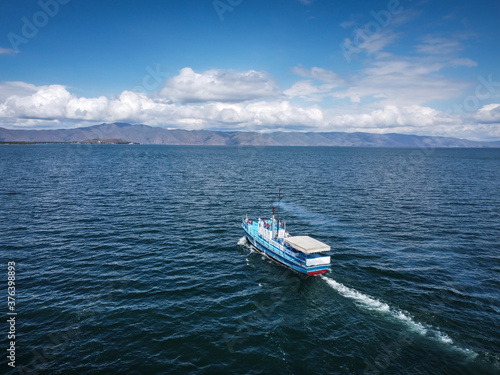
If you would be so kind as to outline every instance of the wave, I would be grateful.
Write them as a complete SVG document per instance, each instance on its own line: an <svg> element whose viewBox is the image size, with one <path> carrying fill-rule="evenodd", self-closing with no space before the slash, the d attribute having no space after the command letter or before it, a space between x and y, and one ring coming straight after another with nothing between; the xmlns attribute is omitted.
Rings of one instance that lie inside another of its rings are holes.
<svg viewBox="0 0 500 375"><path fill-rule="evenodd" d="M456 350L461 352L470 357L474 358L478 355L473 350L462 348L454 344L453 340L445 333L444 333L439 330L416 321L411 317L409 313L401 310L392 308L387 304L376 299L344 285L332 279L322 275L321 278L326 281L328 285L342 296L356 301L358 305L373 311L377 311L405 324L410 330L419 334L422 336L431 338L437 341L450 346Z"/></svg>

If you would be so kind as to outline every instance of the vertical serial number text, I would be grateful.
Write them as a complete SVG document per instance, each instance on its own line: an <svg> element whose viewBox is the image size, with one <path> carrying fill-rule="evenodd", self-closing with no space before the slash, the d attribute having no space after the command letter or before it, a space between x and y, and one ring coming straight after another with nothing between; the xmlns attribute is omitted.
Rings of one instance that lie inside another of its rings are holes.
<svg viewBox="0 0 500 375"><path fill-rule="evenodd" d="M9 326L7 336L8 340L7 357L9 361L8 365L15 368L16 356L16 344L15 340L16 336L16 318L17 314L16 309L16 302L15 298L16 292L15 283L16 279L15 266L15 262L12 261L7 263L7 273L8 277L7 288L7 305L8 309L7 316L7 322Z"/></svg>

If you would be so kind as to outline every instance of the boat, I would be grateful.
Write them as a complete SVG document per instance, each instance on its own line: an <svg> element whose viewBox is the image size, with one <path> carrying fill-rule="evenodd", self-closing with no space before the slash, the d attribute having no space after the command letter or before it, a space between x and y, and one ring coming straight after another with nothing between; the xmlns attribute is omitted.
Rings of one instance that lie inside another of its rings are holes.
<svg viewBox="0 0 500 375"><path fill-rule="evenodd" d="M276 206L273 206L273 213L271 218L249 218L248 215L242 220L242 226L246 234L248 241L252 244L255 249L281 264L297 272L310 276L314 276L322 274L328 271L330 267L330 246L309 236L292 236L286 230L286 222L279 219L279 214L275 215ZM278 206L283 196L280 186L278 193Z"/></svg>

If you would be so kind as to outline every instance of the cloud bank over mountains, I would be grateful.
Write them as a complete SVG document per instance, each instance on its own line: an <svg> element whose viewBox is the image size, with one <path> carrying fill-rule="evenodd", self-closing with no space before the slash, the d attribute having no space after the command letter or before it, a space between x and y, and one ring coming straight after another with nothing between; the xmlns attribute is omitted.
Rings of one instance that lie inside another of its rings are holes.
<svg viewBox="0 0 500 375"><path fill-rule="evenodd" d="M281 92L276 81L269 73L253 71L211 70L198 73L188 67L181 69L178 75L165 81L161 90L150 94L125 90L115 98L102 96L91 98L77 96L63 85L36 86L23 82L6 82L0 85L0 125L13 128L58 128L68 124L72 127L100 122L127 122L186 129L215 129L269 131L286 130L335 131L364 131L376 133L392 132L427 135L450 135L474 139L487 139L500 138L500 103L486 104L469 112L462 110L444 112L423 104L429 100L445 99L464 89L466 83L444 79L433 79L432 73L441 70L446 64L428 64L390 58L372 63L362 74L348 82L332 71L317 67L310 68L294 67L291 72L311 79L298 81ZM359 104L367 98L376 98L374 102L362 106L363 111L359 111ZM344 103L336 108L324 105L327 100Z"/></svg>

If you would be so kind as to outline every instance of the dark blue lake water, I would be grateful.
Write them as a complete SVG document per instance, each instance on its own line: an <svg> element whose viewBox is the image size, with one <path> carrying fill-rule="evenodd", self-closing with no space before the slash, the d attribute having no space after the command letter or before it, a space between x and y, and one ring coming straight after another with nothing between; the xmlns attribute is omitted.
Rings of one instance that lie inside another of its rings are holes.
<svg viewBox="0 0 500 375"><path fill-rule="evenodd" d="M3 314L0 342L2 372L28 374L500 374L500 149L398 149L243 147L98 146L86 145L7 145L0 148L0 207ZM291 235L310 235L332 246L332 268L324 277L302 278L252 251L244 239L240 221L246 215L268 217L280 183L285 191L282 211ZM7 261L16 262L16 369L7 366Z"/></svg>

